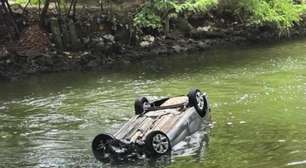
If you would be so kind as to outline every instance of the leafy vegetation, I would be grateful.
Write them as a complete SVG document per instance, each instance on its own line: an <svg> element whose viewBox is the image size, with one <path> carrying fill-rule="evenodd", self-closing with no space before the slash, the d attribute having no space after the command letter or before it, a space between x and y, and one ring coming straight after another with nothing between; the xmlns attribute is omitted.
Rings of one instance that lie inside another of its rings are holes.
<svg viewBox="0 0 306 168"><path fill-rule="evenodd" d="M16 3L21 4L25 4L29 3L29 0L16 0ZM37 4L42 3L45 1L43 0L31 0L30 3L33 4Z"/></svg>
<svg viewBox="0 0 306 168"><path fill-rule="evenodd" d="M134 21L134 25L138 27L150 27L156 29L164 28L165 31L168 31L168 25L169 19L185 12L200 13L204 13L208 11L212 6L217 6L217 10L222 10L226 9L236 15L238 15L247 23L257 25L274 25L278 28L285 31L301 20L301 16L305 11L305 6L303 3L297 4L292 0L147 0L140 10L135 16Z"/></svg>
<svg viewBox="0 0 306 168"><path fill-rule="evenodd" d="M304 6L295 4L292 0L228 0L227 3L230 3L231 9L233 9L235 13L242 14L247 14L246 20L253 24L261 25L268 24L272 24L276 25L279 29L287 29L291 27L296 23L298 23L304 10L303 11Z"/></svg>
<svg viewBox="0 0 306 168"><path fill-rule="evenodd" d="M163 27L166 32L168 31L169 27L169 19L185 12L194 12L194 13L207 11L209 8L217 3L217 0L188 0L184 1L178 0L148 0L142 7L141 9L136 15L134 19L134 23L136 27L142 27L161 28Z"/></svg>

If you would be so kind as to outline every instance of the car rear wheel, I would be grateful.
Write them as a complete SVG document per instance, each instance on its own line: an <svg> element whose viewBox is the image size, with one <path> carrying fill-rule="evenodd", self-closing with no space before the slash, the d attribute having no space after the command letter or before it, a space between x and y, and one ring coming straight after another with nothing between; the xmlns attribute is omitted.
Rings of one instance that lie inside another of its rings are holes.
<svg viewBox="0 0 306 168"><path fill-rule="evenodd" d="M94 155L98 160L106 162L110 160L111 150L110 152L109 146L114 140L114 139L111 135L105 134L98 134L94 139L92 143L92 150L94 154Z"/></svg>
<svg viewBox="0 0 306 168"><path fill-rule="evenodd" d="M208 104L206 96L204 95L203 94L200 90L196 89L195 90L191 90L188 95L189 101L190 106L193 106L201 117L204 117L206 113L208 110Z"/></svg>
<svg viewBox="0 0 306 168"><path fill-rule="evenodd" d="M146 146L148 151L150 155L155 156L159 156L164 155L170 152L171 148L171 145L168 137L167 136L167 135L160 131L152 131L147 137L145 141Z"/></svg>
<svg viewBox="0 0 306 168"><path fill-rule="evenodd" d="M140 98L135 100L134 106L135 110L135 114L138 115L145 113L147 108L151 107L151 106L147 98L146 97L142 97Z"/></svg>

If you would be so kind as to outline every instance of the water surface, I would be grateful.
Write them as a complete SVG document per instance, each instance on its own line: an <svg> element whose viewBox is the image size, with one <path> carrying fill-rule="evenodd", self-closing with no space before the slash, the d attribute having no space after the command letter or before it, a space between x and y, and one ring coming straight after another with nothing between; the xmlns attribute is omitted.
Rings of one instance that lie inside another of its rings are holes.
<svg viewBox="0 0 306 168"><path fill-rule="evenodd" d="M232 168L247 167L262 168L295 167L306 167L306 40L302 40L270 45L261 45L249 47L213 50L208 52L161 58L153 61L147 61L128 67L103 72L65 73L60 73L40 75L16 82L0 82L0 167L109 167L109 165L101 164L93 158L90 147L91 141L96 134L103 132L114 132L133 115L133 103L135 98L142 95L154 98L163 96L180 95L187 93L190 88L199 88L208 92L213 111L214 126L209 135L209 141L202 142L200 149L193 153L181 152L175 157L168 157L157 160L144 160L133 163L110 165L113 167L191 167L212 168L219 167Z"/></svg>

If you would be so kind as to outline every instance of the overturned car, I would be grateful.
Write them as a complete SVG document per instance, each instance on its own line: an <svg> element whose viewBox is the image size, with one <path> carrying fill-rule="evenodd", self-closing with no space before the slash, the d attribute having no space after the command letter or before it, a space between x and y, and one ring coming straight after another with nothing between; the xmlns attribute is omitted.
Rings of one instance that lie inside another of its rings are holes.
<svg viewBox="0 0 306 168"><path fill-rule="evenodd" d="M92 143L92 149L95 157L100 161L107 162L114 160L120 160L145 155L149 157L159 156L169 154L173 146L177 144L200 129L203 118L209 114L210 110L206 93L202 93L200 90L196 89L189 92L187 96L182 96L166 98L150 102L144 97L140 98L135 101L135 116L130 119L122 128L113 135L107 134L100 134L95 137Z"/></svg>

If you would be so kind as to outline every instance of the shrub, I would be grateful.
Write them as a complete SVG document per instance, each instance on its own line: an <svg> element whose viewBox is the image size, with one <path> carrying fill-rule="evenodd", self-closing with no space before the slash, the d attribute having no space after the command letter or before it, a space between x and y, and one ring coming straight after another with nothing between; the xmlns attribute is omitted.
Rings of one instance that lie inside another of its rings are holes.
<svg viewBox="0 0 306 168"><path fill-rule="evenodd" d="M304 5L300 5L296 4L291 0L220 0L220 5L231 10L236 14L243 15L245 20L252 24L258 25L262 25L271 24L276 25L280 29L287 29L293 26L294 24L299 22L301 18L301 14L305 11ZM244 15L247 14L247 16Z"/></svg>
<svg viewBox="0 0 306 168"><path fill-rule="evenodd" d="M139 28L146 27L156 28L159 29L163 27L165 31L167 31L169 24L169 19L171 16L175 16L184 12L195 12L193 13L201 12L205 12L213 5L217 3L217 0L184 0L186 1L178 0L147 0L140 10L135 16L134 21L134 25Z"/></svg>
<svg viewBox="0 0 306 168"><path fill-rule="evenodd" d="M29 0L16 0L16 3L24 5L28 3ZM39 4L39 1L42 3L45 1L43 0L31 0L31 4L36 4L34 5Z"/></svg>

